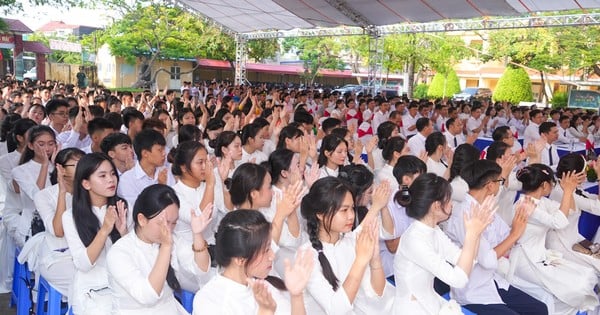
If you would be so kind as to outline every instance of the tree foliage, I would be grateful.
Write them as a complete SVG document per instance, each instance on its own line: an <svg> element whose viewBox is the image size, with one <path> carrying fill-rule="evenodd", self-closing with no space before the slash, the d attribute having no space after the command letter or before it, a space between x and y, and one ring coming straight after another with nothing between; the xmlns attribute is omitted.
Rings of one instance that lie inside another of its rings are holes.
<svg viewBox="0 0 600 315"><path fill-rule="evenodd" d="M453 69L449 69L446 74L439 72L435 75L427 92L427 96L430 98L440 98L449 97L456 93L460 93L460 86L458 77L456 73Z"/></svg>
<svg viewBox="0 0 600 315"><path fill-rule="evenodd" d="M415 79L415 75L428 70L432 70L444 74L448 73L457 62L472 55L471 50L465 47L464 43L460 37L444 34L398 34L385 37L383 67L386 72L395 72L402 71L408 73L408 92L412 93L412 87L419 77Z"/></svg>
<svg viewBox="0 0 600 315"><path fill-rule="evenodd" d="M300 59L304 61L305 74L305 78L308 83L312 84L320 69L344 70L345 65L340 56L342 49L341 41L335 37L300 37L296 38L286 38L282 43L284 52L296 51Z"/></svg>
<svg viewBox="0 0 600 315"><path fill-rule="evenodd" d="M415 86L413 93L413 97L417 99L427 99L428 97L428 93L429 85L425 84L417 84L419 85Z"/></svg>
<svg viewBox="0 0 600 315"><path fill-rule="evenodd" d="M528 74L522 67L514 67L508 66L499 80L492 97L494 101L505 101L510 102L513 104L517 104L522 101L532 101L533 99L532 85Z"/></svg>

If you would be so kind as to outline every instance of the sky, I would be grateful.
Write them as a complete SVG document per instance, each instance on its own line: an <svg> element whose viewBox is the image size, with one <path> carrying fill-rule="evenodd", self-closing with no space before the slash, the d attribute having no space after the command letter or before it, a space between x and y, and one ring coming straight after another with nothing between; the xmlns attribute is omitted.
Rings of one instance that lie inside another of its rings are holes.
<svg viewBox="0 0 600 315"><path fill-rule="evenodd" d="M106 10L96 10L77 8L59 8L47 6L30 6L29 1L17 0L19 2L23 3L24 8L23 12L17 12L0 15L2 17L16 19L20 20L31 29L35 31L37 29L48 22L53 21L62 21L68 24L90 26L99 27L103 27L110 23L112 14L113 17L115 14Z"/></svg>

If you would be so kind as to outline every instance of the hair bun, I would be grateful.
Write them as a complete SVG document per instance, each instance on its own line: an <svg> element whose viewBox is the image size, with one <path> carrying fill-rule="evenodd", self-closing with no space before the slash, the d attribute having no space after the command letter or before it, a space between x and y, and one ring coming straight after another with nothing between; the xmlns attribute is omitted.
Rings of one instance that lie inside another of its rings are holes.
<svg viewBox="0 0 600 315"><path fill-rule="evenodd" d="M224 180L224 184L226 189L229 191L231 189L232 185L232 179L230 178L228 178Z"/></svg>

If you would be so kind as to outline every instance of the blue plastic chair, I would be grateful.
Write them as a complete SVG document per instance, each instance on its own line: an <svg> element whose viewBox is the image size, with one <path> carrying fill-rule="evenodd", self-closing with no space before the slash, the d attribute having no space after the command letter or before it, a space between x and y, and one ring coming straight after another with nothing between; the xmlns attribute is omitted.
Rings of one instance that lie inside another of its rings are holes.
<svg viewBox="0 0 600 315"><path fill-rule="evenodd" d="M193 301L195 294L195 293L189 291L183 290L179 291L181 292L174 292L174 294L176 298L182 305L187 312L191 314L193 310Z"/></svg>
<svg viewBox="0 0 600 315"><path fill-rule="evenodd" d="M17 311L17 315L27 315L31 306L30 294L30 290L27 286L27 282L33 281L31 273L28 268L27 263L22 264L18 262L18 257L22 248L17 247L15 250L15 255L13 277L13 283L10 302L9 305L11 307L16 307Z"/></svg>
<svg viewBox="0 0 600 315"><path fill-rule="evenodd" d="M583 311L579 311L576 315L587 315L587 312Z"/></svg>
<svg viewBox="0 0 600 315"><path fill-rule="evenodd" d="M67 312L67 308L61 308L62 294L53 287L41 276L39 278L38 292L37 307L36 315L62 315ZM48 299L46 303L46 295L48 295Z"/></svg>

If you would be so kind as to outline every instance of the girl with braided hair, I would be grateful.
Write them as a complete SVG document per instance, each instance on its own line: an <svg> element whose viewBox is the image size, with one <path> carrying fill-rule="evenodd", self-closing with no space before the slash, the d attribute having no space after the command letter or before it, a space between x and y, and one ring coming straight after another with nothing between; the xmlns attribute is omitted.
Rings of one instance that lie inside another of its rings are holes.
<svg viewBox="0 0 600 315"><path fill-rule="evenodd" d="M355 220L354 201L350 188L338 178L326 177L315 182L308 193L303 199L301 205L302 216L307 220L307 230L310 242L302 247L315 251L315 266L307 286L307 313L312 314L386 314L391 312L393 291L386 281L379 254L379 236L378 217L380 212L386 205L390 195L389 184L381 185L374 189L371 206L361 224L353 231ZM389 238L385 230L383 237Z"/></svg>

